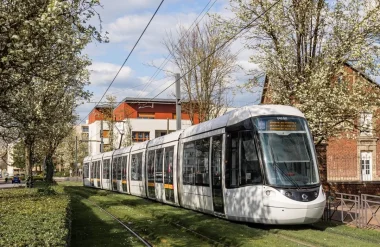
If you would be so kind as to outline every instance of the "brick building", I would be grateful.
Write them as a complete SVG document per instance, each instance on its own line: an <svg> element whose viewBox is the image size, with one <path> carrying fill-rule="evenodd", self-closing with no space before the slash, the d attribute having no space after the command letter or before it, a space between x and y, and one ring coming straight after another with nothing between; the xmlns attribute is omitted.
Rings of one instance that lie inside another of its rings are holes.
<svg viewBox="0 0 380 247"><path fill-rule="evenodd" d="M341 192L357 194L363 193L372 194L380 194L380 143L379 138L380 134L374 130L375 124L372 117L373 113L367 112L362 114L361 118L356 121L360 121L359 125L365 125L369 127L364 131L355 130L339 138L330 138L327 142L316 147L319 158L320 174L322 180L326 188ZM348 64L344 64L341 70L337 76L337 80L343 78L354 84L357 80L364 80L365 82L378 84L366 75ZM270 103L269 93L270 85L268 78L266 78L261 99L261 104L265 104Z"/></svg>

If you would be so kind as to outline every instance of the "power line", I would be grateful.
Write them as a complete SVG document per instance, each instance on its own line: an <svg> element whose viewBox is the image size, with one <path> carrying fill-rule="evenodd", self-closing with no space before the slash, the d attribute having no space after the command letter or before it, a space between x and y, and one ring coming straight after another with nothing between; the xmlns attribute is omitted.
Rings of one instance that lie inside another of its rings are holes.
<svg viewBox="0 0 380 247"><path fill-rule="evenodd" d="M207 56L203 59L197 64L188 71L182 75L181 76L179 79L179 80L186 76L186 75L192 71L198 66L211 56L217 51L223 47L232 40L234 39L241 33L250 26L256 21L263 16L271 9L281 1L282 0L279 0L273 4L266 10L261 14L255 18L249 23L242 28L241 30L226 41ZM151 99L150 101L156 98L160 95L175 83L177 82L175 81L172 83L167 87Z"/></svg>
<svg viewBox="0 0 380 247"><path fill-rule="evenodd" d="M100 99L99 102L101 102L101 101L109 89L112 85L122 69L134 50L137 45L147 29L164 1L165 0L162 0L151 18L146 26L138 39L135 43L132 49L123 63L113 79L104 93ZM80 121L80 123L84 121L89 115L91 112L88 115Z"/></svg>
<svg viewBox="0 0 380 247"><path fill-rule="evenodd" d="M209 0L209 1L196 18L188 29L179 40L175 46L175 48L179 49L178 48L178 44L186 37L190 34L190 30L196 28L194 27L201 22L204 17L210 10L213 7L217 0L215 0L203 15L199 21L197 23L198 18L202 15L203 12L211 2L213 0ZM142 90L142 91L146 89L153 81L156 78L160 71L162 71L164 66L169 62L169 57L173 56L171 55L173 54L169 53L161 64L156 70L155 72L152 76L149 81L146 85ZM140 97L141 96L141 92L140 94L136 97ZM150 94L149 92L148 96Z"/></svg>

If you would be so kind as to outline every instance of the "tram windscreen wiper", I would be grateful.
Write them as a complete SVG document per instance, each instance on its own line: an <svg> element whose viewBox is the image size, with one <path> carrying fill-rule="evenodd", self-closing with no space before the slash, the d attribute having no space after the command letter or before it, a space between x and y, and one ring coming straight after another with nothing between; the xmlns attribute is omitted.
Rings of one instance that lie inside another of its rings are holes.
<svg viewBox="0 0 380 247"><path fill-rule="evenodd" d="M283 177L285 177L296 187L298 188L296 189L300 189L300 187L297 182L296 182L281 169L280 169L275 160L274 153L272 147L270 147L271 154L273 162L273 166L282 173Z"/></svg>

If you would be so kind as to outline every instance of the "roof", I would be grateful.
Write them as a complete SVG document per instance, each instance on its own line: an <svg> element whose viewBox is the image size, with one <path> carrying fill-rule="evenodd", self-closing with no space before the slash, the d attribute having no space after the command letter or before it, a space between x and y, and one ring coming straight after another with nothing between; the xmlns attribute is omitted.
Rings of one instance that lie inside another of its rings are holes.
<svg viewBox="0 0 380 247"><path fill-rule="evenodd" d="M176 99L165 99L157 98L153 99L149 98L141 98L127 97L123 99L122 102L135 103L170 103L174 104L176 103Z"/></svg>

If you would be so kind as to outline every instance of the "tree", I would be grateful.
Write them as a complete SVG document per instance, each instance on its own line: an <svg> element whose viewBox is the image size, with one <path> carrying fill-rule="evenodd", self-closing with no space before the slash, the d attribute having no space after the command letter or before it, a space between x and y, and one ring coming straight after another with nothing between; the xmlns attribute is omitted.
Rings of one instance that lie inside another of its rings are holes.
<svg viewBox="0 0 380 247"><path fill-rule="evenodd" d="M66 137L64 139L60 144L55 153L60 153L63 155L63 159L65 163L73 164L74 166L72 168L76 169L79 167L75 167L75 163L81 163L88 154L88 144L87 140L82 140L82 137L80 136L75 128L72 128L70 134Z"/></svg>
<svg viewBox="0 0 380 247"><path fill-rule="evenodd" d="M220 34L222 29L216 26L212 20L208 20L202 26L197 25L188 33L184 27L180 26L178 32L179 40L175 38L170 33L164 41L164 44L172 57L171 61L179 70L182 77L181 82L182 100L182 109L189 114L190 120L194 123L195 114L198 114L200 123L216 117L225 112L229 104L228 87L232 80L231 73L235 71L237 67L236 63L236 56L231 53L228 46L221 46L226 41Z"/></svg>
<svg viewBox="0 0 380 247"><path fill-rule="evenodd" d="M95 14L93 8L98 5L98 1L77 0L65 1L60 0L38 1L40 5L28 4L18 0L2 3L1 8L8 9L10 13L10 20L5 19L5 26L2 30L8 35L12 35L7 47L3 49L1 71L6 86L5 93L7 99L6 106L0 102L0 115L4 116L1 123L3 127L7 129L16 128L25 146L26 174L30 178L32 163L32 148L38 140L45 140L48 168L53 165L49 161L59 143L67 134L75 120L74 110L77 105L78 100L86 99L90 94L83 89L88 81L88 72L86 68L91 63L86 56L81 55L81 50L94 38L101 42L102 38L95 28L87 24L88 20ZM12 28L22 26L14 31Z"/></svg>
<svg viewBox="0 0 380 247"><path fill-rule="evenodd" d="M379 60L380 50L379 46L380 22L380 1L340 0L333 1L315 0L284 0L280 1L268 0L244 1L232 0L231 9L235 14L236 18L226 21L219 18L220 24L225 27L225 34L229 36L241 29L246 29L244 36L247 41L247 47L253 51L250 61L259 65L261 70L252 71L254 79L263 71L269 80L270 89L268 95L272 103L291 105L298 107L306 115L313 133L318 143L329 137L338 135L348 129L361 128L356 121L362 112L371 111L380 105L378 90L378 85L369 83L365 80L360 80L353 83L344 75L339 78L343 65L347 63L370 74L379 75ZM247 87L258 86L258 80L253 80L246 85Z"/></svg>

